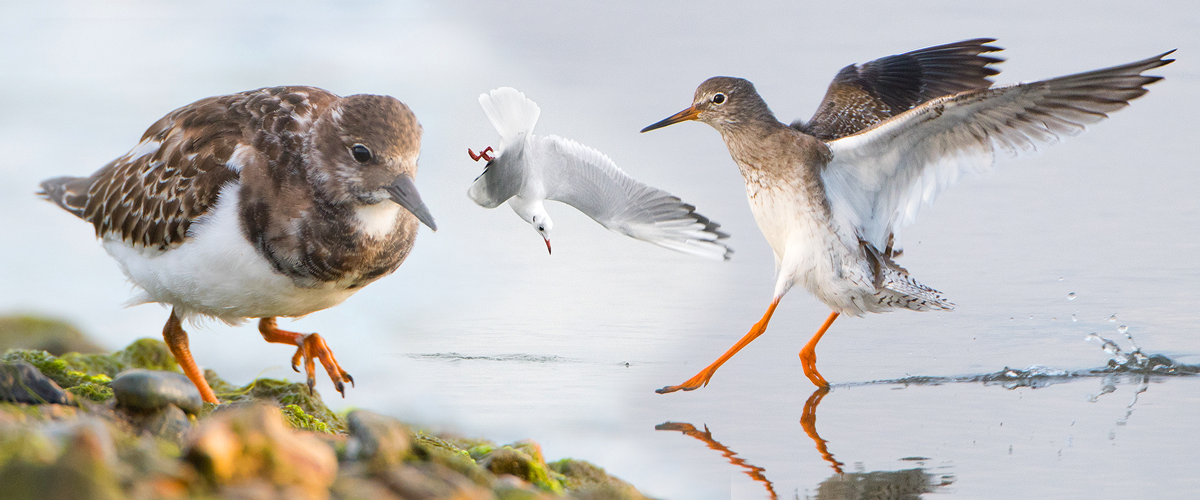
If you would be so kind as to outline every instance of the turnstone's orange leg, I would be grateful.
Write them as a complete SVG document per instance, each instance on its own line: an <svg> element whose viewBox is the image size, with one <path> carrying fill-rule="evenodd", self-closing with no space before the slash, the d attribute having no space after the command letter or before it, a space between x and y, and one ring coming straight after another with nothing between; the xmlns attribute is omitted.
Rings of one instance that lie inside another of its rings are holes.
<svg viewBox="0 0 1200 500"><path fill-rule="evenodd" d="M494 158L487 153L494 151L490 146L478 153L479 154L474 153L472 149L468 148L468 152L470 157L476 162L482 159L491 162Z"/></svg>
<svg viewBox="0 0 1200 500"><path fill-rule="evenodd" d="M193 383L199 391L203 400L210 403L220 404L211 388L196 364L190 352L187 334L182 328L180 319L173 309L163 331L163 337L173 355L185 374Z"/></svg>
<svg viewBox="0 0 1200 500"><path fill-rule="evenodd" d="M689 391L705 386L719 367L740 350L765 332L767 326L781 298L777 296L772 302L762 319L752 327L746 335L714 362L690 379L678 386L667 386L655 391L660 394L675 392L680 390Z"/></svg>
<svg viewBox="0 0 1200 500"><path fill-rule="evenodd" d="M830 384L821 376L816 367L816 360L815 347L821 338L840 314L837 312L831 312L831 314L820 328L802 349L799 353L804 373L813 383L819 387L826 387Z"/></svg>
<svg viewBox="0 0 1200 500"><path fill-rule="evenodd" d="M344 382L349 382L353 387L354 379L340 367L324 339L317 333L305 334L277 329L275 317L260 319L259 330L267 342L294 345L298 348L291 361L293 370L299 372L298 365L303 359L307 378L307 384L312 394L315 386L315 365L314 358L320 360L338 391L344 397Z"/></svg>

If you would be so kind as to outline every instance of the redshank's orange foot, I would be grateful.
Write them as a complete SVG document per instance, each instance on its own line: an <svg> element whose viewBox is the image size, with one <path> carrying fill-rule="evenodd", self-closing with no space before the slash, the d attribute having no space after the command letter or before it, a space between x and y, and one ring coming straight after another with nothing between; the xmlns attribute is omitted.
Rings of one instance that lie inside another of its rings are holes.
<svg viewBox="0 0 1200 500"><path fill-rule="evenodd" d="M476 162L482 159L491 162L494 158L487 153L494 151L490 146L478 153L479 154L474 153L472 149L468 148L468 152L470 157Z"/></svg>

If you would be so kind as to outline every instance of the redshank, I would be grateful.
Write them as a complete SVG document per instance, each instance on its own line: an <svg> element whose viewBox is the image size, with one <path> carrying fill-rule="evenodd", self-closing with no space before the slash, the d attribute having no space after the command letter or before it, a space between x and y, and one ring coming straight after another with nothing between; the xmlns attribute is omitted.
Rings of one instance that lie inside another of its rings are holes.
<svg viewBox="0 0 1200 500"><path fill-rule="evenodd" d="M571 140L556 136L536 136L531 133L540 115L540 107L514 88L504 87L479 96L479 101L489 119L501 136L499 151L495 157L489 156L490 147L477 154L468 149L472 159L488 159L487 166L468 191L468 195L478 204L486 208L494 208L507 201L514 211L544 238L547 249L551 251L550 238L553 222L543 204L545 200L560 201L577 209L610 230L673 250L714 259L728 259L733 252L722 241L729 236L718 230L718 224L695 212L695 208L667 192L641 183L626 174L608 157L600 152Z"/></svg>
<svg viewBox="0 0 1200 500"><path fill-rule="evenodd" d="M337 305L366 285L396 270L411 250L420 221L435 229L434 221L414 185L422 129L410 108L393 97L373 95L340 97L317 87L267 88L204 99L171 112L148 129L137 146L88 177L60 177L42 182L42 196L93 225L104 247L142 292L133 303L157 302L173 308L162 333L173 355L207 402L219 403L192 357L181 320L207 316L232 324L259 317L259 330L266 341L297 346L291 367L303 360L310 392L314 385L314 359L319 359L340 393L354 379L340 367L322 336L279 330L275 318L301 316Z"/></svg>
<svg viewBox="0 0 1200 500"><path fill-rule="evenodd" d="M749 80L717 76L704 81L695 92L693 106L641 130L645 132L692 119L708 124L720 133L743 176L753 215L774 252L777 274L773 298L765 314L744 337L711 364L681 385L664 387L658 393L697 389L707 384L718 367L764 332L782 296L798 283L833 310L800 352L804 374L817 386L829 385L816 368L815 346L839 314L858 316L898 309L924 311L954 308L939 292L916 281L893 260L894 232L913 221L922 204L931 203L939 192L956 181L961 173L989 170L996 150L1016 153L1079 132L1148 92L1144 87L1162 78L1141 73L1170 63L1169 52L1129 64L1041 81L993 87L988 77L999 72L988 66L1001 60L983 55L1000 50L991 39L978 39L927 48L844 68L838 73L812 120L785 125L777 120Z"/></svg>

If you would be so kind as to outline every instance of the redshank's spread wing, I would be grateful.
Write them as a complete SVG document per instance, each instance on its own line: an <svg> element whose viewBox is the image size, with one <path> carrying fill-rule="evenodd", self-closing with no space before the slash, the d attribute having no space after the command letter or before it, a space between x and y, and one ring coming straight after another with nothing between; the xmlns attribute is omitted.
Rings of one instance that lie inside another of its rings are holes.
<svg viewBox="0 0 1200 500"><path fill-rule="evenodd" d="M996 147L1012 154L1077 133L1148 92L1144 87L1162 78L1140 73L1171 63L1168 52L1139 62L1042 81L969 91L933 100L856 134L827 143L834 157L822 174L835 219L845 226L858 228L861 237L878 248L885 248L891 232L913 221L922 203L931 203L940 191L957 181L961 173L990 169Z"/></svg>
<svg viewBox="0 0 1200 500"><path fill-rule="evenodd" d="M88 177L59 177L41 183L44 195L59 206L94 225L97 236L120 239L134 245L165 249L185 241L189 226L213 207L222 186L238 178L242 163L253 161L254 155L234 158L235 168L228 166L239 145L245 141L244 129L251 126L282 131L304 129L315 114L312 106L337 98L333 94L311 87L278 87L208 98L176 110L161 119L149 128L135 148Z"/></svg>
<svg viewBox="0 0 1200 500"><path fill-rule="evenodd" d="M638 182L623 171L609 158L600 152L571 140L554 136L534 137L525 153L526 161L539 162L547 194L546 198L569 204L611 230L673 250L715 259L728 259L733 252L721 241L729 236L718 230L718 224L695 212L695 207L664 191Z"/></svg>
<svg viewBox="0 0 1200 500"><path fill-rule="evenodd" d="M797 120L791 127L827 141L850 135L910 109L914 106L932 99L965 91L988 88L992 83L988 77L998 74L998 70L988 66L1003 60L981 54L1003 50L990 44L994 39L980 38L926 48L902 54L889 56L860 65L850 65L841 70L830 85L824 98L817 111L807 124Z"/></svg>

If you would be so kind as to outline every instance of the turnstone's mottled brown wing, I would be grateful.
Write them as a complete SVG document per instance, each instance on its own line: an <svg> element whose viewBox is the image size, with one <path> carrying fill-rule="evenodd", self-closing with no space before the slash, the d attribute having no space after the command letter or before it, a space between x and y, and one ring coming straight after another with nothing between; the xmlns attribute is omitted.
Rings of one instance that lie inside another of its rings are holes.
<svg viewBox="0 0 1200 500"><path fill-rule="evenodd" d="M797 121L790 126L825 141L834 140L857 132L929 100L969 90L988 88L993 82L987 78L1000 72L988 65L1003 62L999 59L981 54L1003 50L998 47L989 45L994 39L980 38L926 48L898 55L889 56L860 65L851 65L842 69L834 79L816 113L808 123Z"/></svg>
<svg viewBox="0 0 1200 500"><path fill-rule="evenodd" d="M266 153L280 149L279 141L300 140L288 132L303 132L316 112L313 107L337 98L332 94L312 87L276 87L205 99L173 111L150 127L134 149L86 178L62 177L44 181L42 194L61 207L94 225L97 236L121 239L131 244L153 248L166 249L183 242L191 223L214 206L221 188L226 184L239 178L240 164L230 168L229 161L238 145L246 144ZM250 154L240 161L249 161Z"/></svg>

